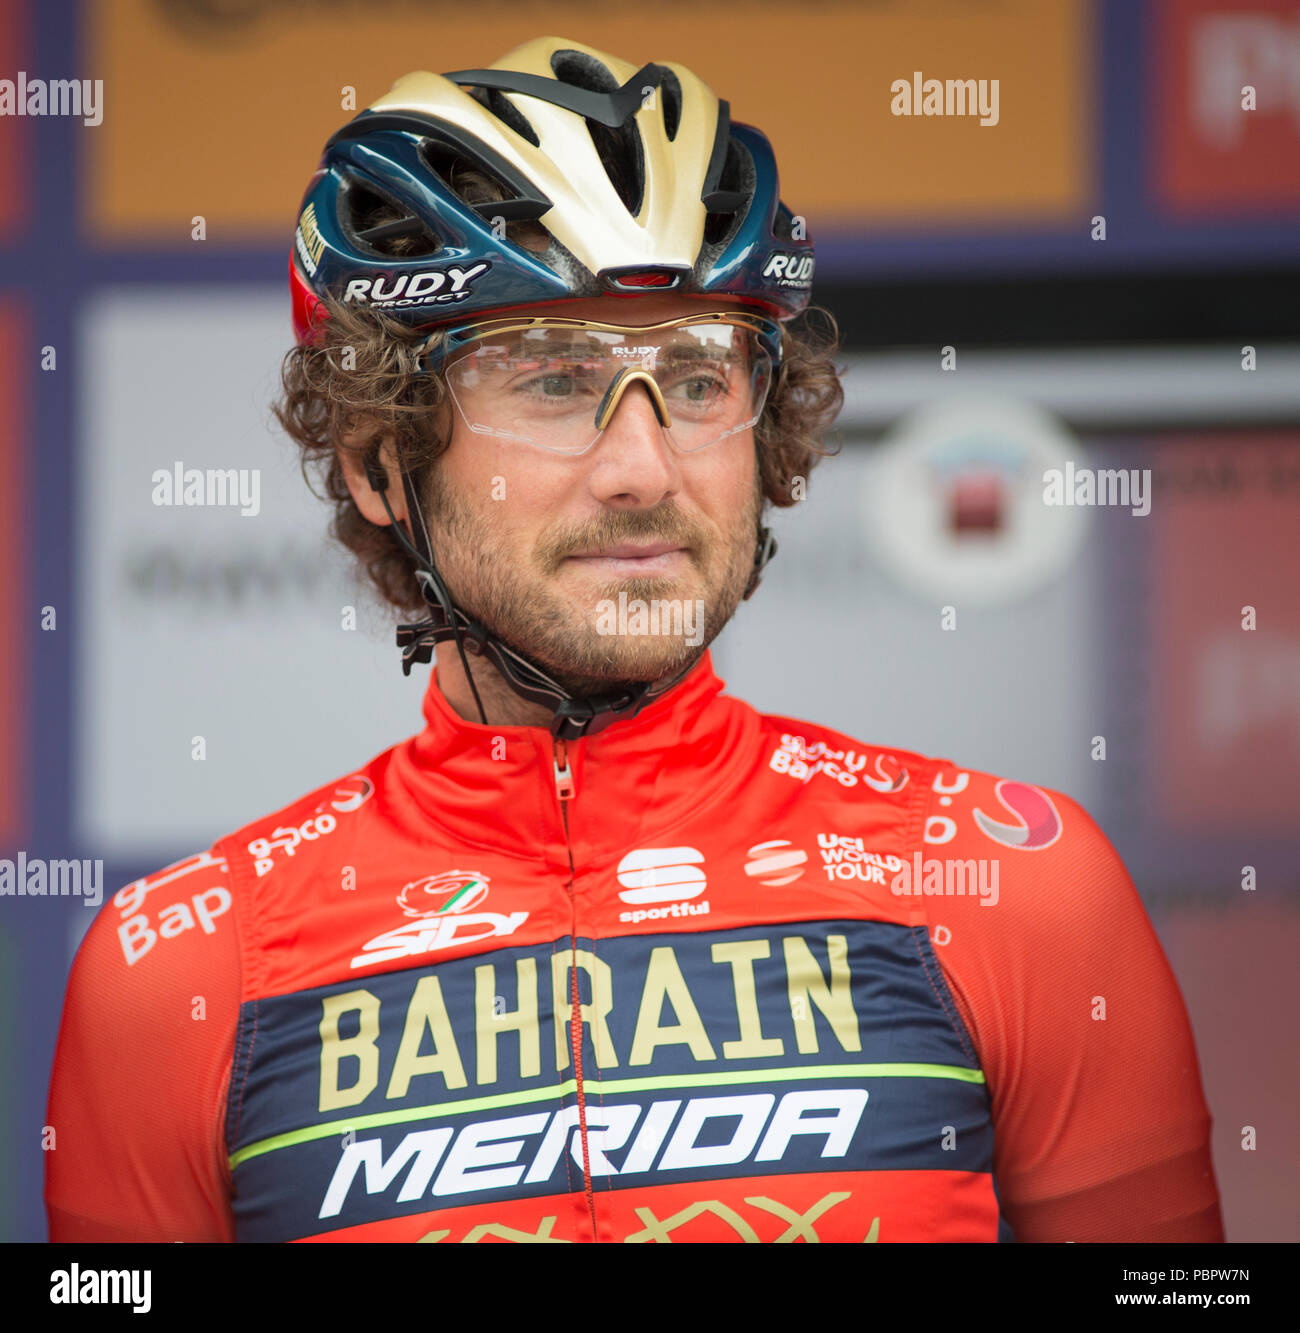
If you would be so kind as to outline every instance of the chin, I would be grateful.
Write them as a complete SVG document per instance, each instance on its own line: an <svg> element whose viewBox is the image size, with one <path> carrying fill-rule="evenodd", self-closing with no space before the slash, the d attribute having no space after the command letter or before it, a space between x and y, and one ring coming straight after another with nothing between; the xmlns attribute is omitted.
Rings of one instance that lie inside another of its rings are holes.
<svg viewBox="0 0 1300 1333"><path fill-rule="evenodd" d="M691 645L680 638L653 640L645 639L635 643L629 640L615 641L605 638L598 638L585 644L585 651L569 656L569 670L550 673L575 696L604 692L621 684L649 683L680 672L700 658L707 644Z"/></svg>

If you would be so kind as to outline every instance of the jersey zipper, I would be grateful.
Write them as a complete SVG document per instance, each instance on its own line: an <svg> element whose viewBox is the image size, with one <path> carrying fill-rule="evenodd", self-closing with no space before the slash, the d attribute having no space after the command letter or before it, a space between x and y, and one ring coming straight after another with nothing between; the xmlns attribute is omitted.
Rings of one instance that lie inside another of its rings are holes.
<svg viewBox="0 0 1300 1333"><path fill-rule="evenodd" d="M598 1239L590 1163L582 1057L582 1031L577 961L577 918L574 885L575 873L568 818L569 804L575 796L576 786L570 765L566 742L560 738L553 738L553 763L556 789L564 831L569 863L568 891L571 911L570 1022L570 1041L576 1081L584 1188L594 1240Z"/></svg>

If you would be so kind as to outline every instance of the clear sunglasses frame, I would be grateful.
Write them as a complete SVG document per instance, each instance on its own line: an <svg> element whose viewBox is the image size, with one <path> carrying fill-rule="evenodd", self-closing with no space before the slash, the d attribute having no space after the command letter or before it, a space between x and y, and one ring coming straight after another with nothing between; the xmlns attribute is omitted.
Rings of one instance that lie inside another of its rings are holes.
<svg viewBox="0 0 1300 1333"><path fill-rule="evenodd" d="M544 451L575 457L588 452L609 424L625 389L633 382L644 382L658 418L671 442L682 452L694 453L756 424L781 365L782 335L779 323L755 312L734 310L696 314L648 325L624 325L571 317L542 316L474 321L436 331L416 349L417 364L423 373L434 374L446 371L478 342L495 336L541 328L610 332L635 337L683 327L729 325L751 332L769 364L766 386L752 418L693 449L684 449L672 436L671 418L657 381L644 369L630 364L613 377L594 414L594 436L580 449L556 449L532 439L520 440ZM453 390L449 395L469 430L476 434L521 439L468 420Z"/></svg>

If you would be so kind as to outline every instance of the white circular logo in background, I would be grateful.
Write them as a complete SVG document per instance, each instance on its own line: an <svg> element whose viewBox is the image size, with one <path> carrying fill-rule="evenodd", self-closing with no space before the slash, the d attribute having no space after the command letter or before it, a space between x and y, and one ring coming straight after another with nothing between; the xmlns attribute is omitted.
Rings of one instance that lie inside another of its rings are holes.
<svg viewBox="0 0 1300 1333"><path fill-rule="evenodd" d="M879 564L911 591L932 600L993 605L1013 601L1057 578L1076 557L1086 531L1087 512L1079 507L1044 504L1044 474L1073 460L1077 468L1085 463L1082 446L1057 420L1030 403L1006 398L962 396L923 406L909 413L881 439L866 470L863 495L865 537Z"/></svg>

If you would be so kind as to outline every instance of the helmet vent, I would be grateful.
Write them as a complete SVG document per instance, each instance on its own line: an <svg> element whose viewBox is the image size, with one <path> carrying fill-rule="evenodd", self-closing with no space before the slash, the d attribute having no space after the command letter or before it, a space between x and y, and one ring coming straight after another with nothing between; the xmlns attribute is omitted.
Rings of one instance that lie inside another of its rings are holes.
<svg viewBox="0 0 1300 1333"><path fill-rule="evenodd" d="M518 203L516 191L481 159L470 159L459 149L432 139L424 139L420 146L421 158L452 194L482 217L490 219L499 212L507 218L504 238L529 250L544 251L549 243L549 231L530 216L509 205Z"/></svg>
<svg viewBox="0 0 1300 1333"><path fill-rule="evenodd" d="M572 49L563 49L553 52L550 62L552 71L556 79L571 86L598 93L610 93L618 91L620 84L611 71L597 59L585 52Z"/></svg>
<svg viewBox="0 0 1300 1333"><path fill-rule="evenodd" d="M666 137L671 141L675 140L680 122L682 101L680 82L671 70L663 69L660 93L663 100L663 112Z"/></svg>
<svg viewBox="0 0 1300 1333"><path fill-rule="evenodd" d="M474 89L470 94L483 102L486 108L509 128L535 147L541 146L538 135L523 113L499 89Z"/></svg>
<svg viewBox="0 0 1300 1333"><path fill-rule="evenodd" d="M721 245L730 239L753 196L755 176L753 164L747 151L733 137L728 139L725 161L716 189L706 201L712 206L705 219L704 242L709 245Z"/></svg>
<svg viewBox="0 0 1300 1333"><path fill-rule="evenodd" d="M349 179L342 193L342 221L359 248L385 258L410 258L434 254L442 248L441 242L420 218L373 188L355 179Z"/></svg>
<svg viewBox="0 0 1300 1333"><path fill-rule="evenodd" d="M635 118L631 116L621 125L613 128L586 117L585 122L594 147L612 185L628 212L634 215L640 210L644 192L644 152ZM558 81L592 92L611 93L619 91L621 85L610 70L588 53L573 50L559 50L551 55L551 68Z"/></svg>

